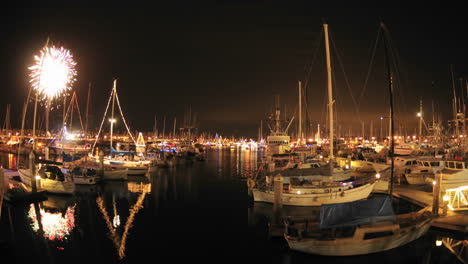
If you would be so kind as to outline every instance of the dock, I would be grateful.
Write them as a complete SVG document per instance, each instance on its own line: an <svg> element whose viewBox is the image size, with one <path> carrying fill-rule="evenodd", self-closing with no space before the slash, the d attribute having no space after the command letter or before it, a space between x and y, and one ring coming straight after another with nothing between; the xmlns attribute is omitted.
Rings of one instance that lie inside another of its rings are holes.
<svg viewBox="0 0 468 264"><path fill-rule="evenodd" d="M432 221L431 228L435 228L442 233L450 233L462 238L468 236L468 210L462 211L458 211L446 210L445 215L443 207L439 207L439 215ZM395 184L394 189L393 196L406 201L430 211L432 211L433 201L433 197L432 192L428 192L428 186L418 186L403 184L399 185ZM272 237L282 237L284 232L284 226L280 223L270 223L269 235Z"/></svg>
<svg viewBox="0 0 468 264"><path fill-rule="evenodd" d="M468 235L468 211L459 211L445 210L441 207L439 207L439 215L434 219L432 223L432 227L440 229L446 231L458 233L463 236ZM432 211L433 201L433 197L432 193L420 190L416 187L409 185L396 185L394 188L393 196L397 197L404 200L408 201L416 205L423 207L427 207L428 210Z"/></svg>
<svg viewBox="0 0 468 264"><path fill-rule="evenodd" d="M33 193L31 187L27 186L23 183L15 179L20 176L19 175L18 171L14 170L2 169L4 170L5 190L3 198L5 202L15 203L18 202L31 202L47 200L46 191L39 188L38 187L37 192Z"/></svg>

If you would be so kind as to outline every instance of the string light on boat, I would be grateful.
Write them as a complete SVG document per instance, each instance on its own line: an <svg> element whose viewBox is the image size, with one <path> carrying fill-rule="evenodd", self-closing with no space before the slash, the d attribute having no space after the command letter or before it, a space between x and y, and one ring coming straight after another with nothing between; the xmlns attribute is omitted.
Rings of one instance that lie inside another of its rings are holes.
<svg viewBox="0 0 468 264"><path fill-rule="evenodd" d="M299 189L296 193L299 195L302 193Z"/></svg>
<svg viewBox="0 0 468 264"><path fill-rule="evenodd" d="M382 178L381 177L381 174L379 173L378 173L374 176L378 179Z"/></svg>
<svg viewBox="0 0 468 264"><path fill-rule="evenodd" d="M438 248L439 247L442 245L442 240L437 239L435 242L435 244Z"/></svg>

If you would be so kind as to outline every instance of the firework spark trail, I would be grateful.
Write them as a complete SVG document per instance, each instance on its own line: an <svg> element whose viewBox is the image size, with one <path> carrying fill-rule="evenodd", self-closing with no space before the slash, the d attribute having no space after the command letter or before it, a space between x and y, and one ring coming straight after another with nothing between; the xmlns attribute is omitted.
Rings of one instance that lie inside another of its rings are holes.
<svg viewBox="0 0 468 264"><path fill-rule="evenodd" d="M75 69L76 64L70 51L62 47L58 48L54 46L43 48L40 52L40 56L34 56L35 64L27 69L31 70L30 76L31 78L30 82L32 86L42 97L42 99L53 99L59 96L66 91L71 89L72 85L76 81L75 77L77 73Z"/></svg>

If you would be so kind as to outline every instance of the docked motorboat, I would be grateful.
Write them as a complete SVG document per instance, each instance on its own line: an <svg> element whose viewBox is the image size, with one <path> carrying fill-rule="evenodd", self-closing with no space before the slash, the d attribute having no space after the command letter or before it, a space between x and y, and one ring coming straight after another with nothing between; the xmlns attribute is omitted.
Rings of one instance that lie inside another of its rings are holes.
<svg viewBox="0 0 468 264"><path fill-rule="evenodd" d="M74 193L75 189L75 184L69 175L64 174L60 168L54 165L46 165L41 167L38 172L38 175L36 176L31 175L31 169L18 169L19 175L21 180L26 186L31 187L32 183L32 180L37 180L37 187L46 191L50 193L63 194L70 194Z"/></svg>

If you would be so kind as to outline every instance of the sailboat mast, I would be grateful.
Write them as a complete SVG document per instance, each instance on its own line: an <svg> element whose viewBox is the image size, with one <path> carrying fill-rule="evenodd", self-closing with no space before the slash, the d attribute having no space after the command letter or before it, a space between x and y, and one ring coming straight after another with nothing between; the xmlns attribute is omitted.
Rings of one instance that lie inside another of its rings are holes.
<svg viewBox="0 0 468 264"><path fill-rule="evenodd" d="M90 101L91 87L91 81L89 84L87 97L86 112L86 116L85 131L85 135L86 135L88 131L88 127L89 121L88 123L89 117L89 105Z"/></svg>
<svg viewBox="0 0 468 264"><path fill-rule="evenodd" d="M301 85L301 81L298 82L298 86L299 92L298 91L299 101L299 106L298 104L299 112L299 117L298 124L299 122L298 131L298 144L300 145L302 141L302 102L301 98L302 96Z"/></svg>
<svg viewBox="0 0 468 264"><path fill-rule="evenodd" d="M333 148L334 148L333 141L334 130L333 125L333 105L332 84L331 67L330 52L329 47L328 28L328 24L323 24L324 30L325 40L326 62L327 72L328 94L328 98L329 116L330 128L329 126L330 134L330 152L329 157L331 161L334 157Z"/></svg>
<svg viewBox="0 0 468 264"><path fill-rule="evenodd" d="M173 131L173 139L177 138L176 137L176 117L174 118Z"/></svg>
<svg viewBox="0 0 468 264"><path fill-rule="evenodd" d="M154 119L153 134L154 137L157 137L158 136L157 131L157 118L155 114Z"/></svg>
<svg viewBox="0 0 468 264"><path fill-rule="evenodd" d="M116 79L114 79L113 89L112 98L112 107L111 118L110 123L111 121L110 138L110 146L112 149L113 137L113 125L115 121L114 116L115 96L116 98Z"/></svg>
<svg viewBox="0 0 468 264"><path fill-rule="evenodd" d="M390 110L390 143L391 141L390 147L389 156L391 159L390 182L390 184L389 193L391 197L393 194L394 169L394 119L393 114L394 116L393 105L393 79L392 72L390 68L389 58L388 53L386 40L385 36L386 30L385 24L381 23L381 26L384 32L382 35L384 39L383 44L384 42L384 47L386 64L388 79L389 96Z"/></svg>
<svg viewBox="0 0 468 264"><path fill-rule="evenodd" d="M67 96L64 96L63 105L63 115L62 122L62 126L63 128L66 124L65 125L66 119L65 121L66 111L66 102Z"/></svg>
<svg viewBox="0 0 468 264"><path fill-rule="evenodd" d="M454 66L450 65L450 69L452 81L453 95L453 105L455 130L455 134L457 139L459 138L459 132L457 116L458 111L457 102L457 97L455 88L455 84L453 72L453 67Z"/></svg>

